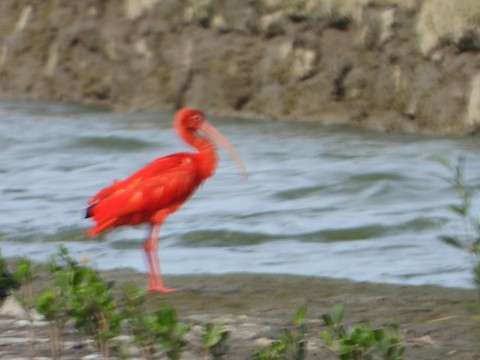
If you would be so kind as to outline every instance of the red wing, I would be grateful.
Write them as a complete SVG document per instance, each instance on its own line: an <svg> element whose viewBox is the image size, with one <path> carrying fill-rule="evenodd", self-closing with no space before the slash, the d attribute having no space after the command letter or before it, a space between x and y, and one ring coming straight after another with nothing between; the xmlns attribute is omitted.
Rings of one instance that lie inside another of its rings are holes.
<svg viewBox="0 0 480 360"><path fill-rule="evenodd" d="M193 193L199 184L195 163L191 156L180 156L176 155L157 159L132 175L124 180L116 182L98 193L92 198L90 212L97 224L91 229L90 233L98 233L111 226L134 225L143 222L151 221L152 217L159 211L166 210L168 214L170 209L175 209Z"/></svg>
<svg viewBox="0 0 480 360"><path fill-rule="evenodd" d="M89 205L93 204L114 194L118 191L121 192L131 183L139 180L140 179L156 176L170 171L177 168L188 167L188 161L192 161L191 154L186 153L182 154L176 154L155 159L144 167L134 173L124 180L114 180L112 184L102 189L93 196L88 202Z"/></svg>

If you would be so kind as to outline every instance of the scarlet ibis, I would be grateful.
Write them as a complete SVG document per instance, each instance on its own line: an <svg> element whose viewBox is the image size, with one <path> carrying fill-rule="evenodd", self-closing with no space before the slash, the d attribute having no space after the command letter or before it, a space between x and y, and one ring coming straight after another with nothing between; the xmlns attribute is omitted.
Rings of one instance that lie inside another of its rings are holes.
<svg viewBox="0 0 480 360"><path fill-rule="evenodd" d="M168 215L176 211L195 191L207 178L213 175L217 165L217 155L214 140L224 147L238 164L243 175L246 176L245 167L240 157L235 150L223 136L211 125L207 122L203 113L196 109L184 108L177 111L174 117L174 127L179 135L186 143L195 148L198 152L181 152L158 158L153 161L123 180L116 180L110 185L100 190L89 200L86 214L87 218L93 218L95 224L86 231L87 235L94 236L108 229L126 225L137 225L143 223L149 223L149 233L143 245L146 256L148 268L148 290L152 292L165 293L175 290L164 285L161 275L157 251L158 245L159 228ZM203 136L198 132L203 132L207 137Z"/></svg>

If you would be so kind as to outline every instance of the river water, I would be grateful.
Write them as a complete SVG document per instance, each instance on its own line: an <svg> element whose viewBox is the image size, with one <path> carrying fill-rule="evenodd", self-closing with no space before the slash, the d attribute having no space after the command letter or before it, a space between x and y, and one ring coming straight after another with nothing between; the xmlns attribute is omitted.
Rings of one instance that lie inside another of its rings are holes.
<svg viewBox="0 0 480 360"><path fill-rule="evenodd" d="M162 227L159 253L163 274L250 272L297 274L341 278L363 281L472 287L471 273L472 259L463 251L445 244L437 238L442 234L458 234L463 222L448 209L448 205L457 202L454 190L440 175L450 175L434 158L441 156L455 163L458 156L467 155L468 184L479 185L480 143L476 138L459 139L380 133L342 127L327 127L311 123L209 118L210 122L228 138L244 159L250 178L242 181L235 163L221 150L219 166L216 172L179 211L169 217ZM37 260L45 260L63 243L75 257L88 257L93 265L99 268L131 267L145 271L141 243L147 232L144 226L116 229L91 240L82 234L91 222L83 217L86 202L95 192L115 179L124 177L156 157L188 149L172 131L170 113L120 114L85 106L14 101L2 101L0 105L0 247L3 256L24 256Z"/></svg>

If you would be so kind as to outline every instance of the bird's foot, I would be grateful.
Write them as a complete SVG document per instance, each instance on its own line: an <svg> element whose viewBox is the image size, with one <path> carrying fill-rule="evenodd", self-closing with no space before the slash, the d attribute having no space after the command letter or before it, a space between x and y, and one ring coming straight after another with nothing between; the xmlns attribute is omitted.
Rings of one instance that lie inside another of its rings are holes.
<svg viewBox="0 0 480 360"><path fill-rule="evenodd" d="M176 289L162 286L158 285L151 285L147 287L147 291L150 292L162 294L168 293L176 291Z"/></svg>

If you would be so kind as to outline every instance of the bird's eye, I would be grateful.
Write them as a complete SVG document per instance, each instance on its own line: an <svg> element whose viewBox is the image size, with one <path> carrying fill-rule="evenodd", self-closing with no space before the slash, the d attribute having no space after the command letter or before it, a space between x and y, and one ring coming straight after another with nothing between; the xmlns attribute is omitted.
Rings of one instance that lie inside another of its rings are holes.
<svg viewBox="0 0 480 360"><path fill-rule="evenodd" d="M192 117L192 120L195 122L199 122L201 119L202 118L198 115L196 115Z"/></svg>

